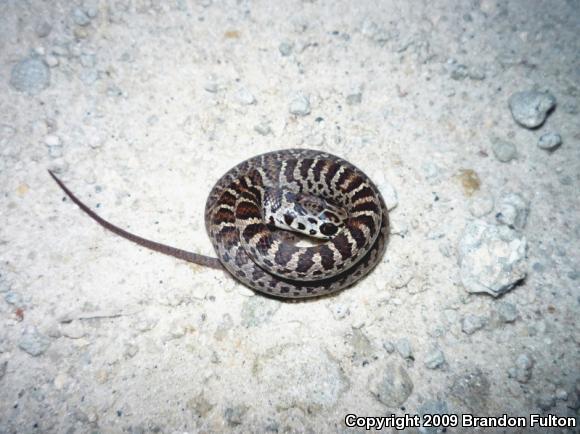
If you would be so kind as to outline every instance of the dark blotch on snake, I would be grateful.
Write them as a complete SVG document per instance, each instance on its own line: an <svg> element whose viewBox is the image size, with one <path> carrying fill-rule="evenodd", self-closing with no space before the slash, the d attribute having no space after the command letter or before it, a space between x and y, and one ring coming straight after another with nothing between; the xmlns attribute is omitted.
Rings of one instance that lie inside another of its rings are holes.
<svg viewBox="0 0 580 434"><path fill-rule="evenodd" d="M335 234L338 230L337 226L333 224L329 223L323 223L320 227L320 231L323 235L327 236L331 236Z"/></svg>

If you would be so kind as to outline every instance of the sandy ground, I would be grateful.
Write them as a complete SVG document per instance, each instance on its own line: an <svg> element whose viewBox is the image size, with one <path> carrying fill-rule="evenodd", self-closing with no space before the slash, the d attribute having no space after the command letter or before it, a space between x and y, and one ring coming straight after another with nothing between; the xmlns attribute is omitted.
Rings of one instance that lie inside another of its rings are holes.
<svg viewBox="0 0 580 434"><path fill-rule="evenodd" d="M345 426L345 415L371 416L440 414L525 417L527 428L482 428L480 432L579 432L578 428L530 428L531 414L578 417L580 386L579 328L580 38L579 1L298 1L118 0L86 2L0 0L0 433L299 432L366 432ZM224 274L147 251L103 230L66 199L46 172L50 167L99 214L140 235L210 256L213 252L204 230L203 209L209 188L228 168L258 153L290 147L310 147L343 156L372 176L391 205L392 232L385 258L369 277L336 296L300 303L280 302L253 293ZM501 297L468 292L462 274L464 228L475 223L491 228L489 249L470 266L501 265L508 283ZM514 93L536 89L554 96L556 105L540 128L528 129L515 122L507 102ZM519 253L505 240L505 198L514 193L523 199L523 208L509 208L525 221L508 222L510 239L519 246ZM551 152L537 146L540 136L551 132L560 134L563 144ZM404 432L437 432L435 428L406 427ZM471 432L460 423L446 432Z"/></svg>

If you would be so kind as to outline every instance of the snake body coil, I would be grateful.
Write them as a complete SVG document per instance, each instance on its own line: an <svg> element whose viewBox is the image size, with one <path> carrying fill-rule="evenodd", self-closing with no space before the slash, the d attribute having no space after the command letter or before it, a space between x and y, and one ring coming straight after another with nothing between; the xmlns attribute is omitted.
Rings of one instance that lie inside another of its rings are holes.
<svg viewBox="0 0 580 434"><path fill-rule="evenodd" d="M77 198L53 172L49 173L71 200L93 219L110 231L147 248L205 266L227 269L235 278L256 291L283 298L306 298L328 294L349 286L364 276L380 261L386 245L389 227L388 212L382 197L373 183L362 171L339 157L323 152L301 149L290 149L267 153L249 159L237 165L221 177L210 192L205 209L205 226L219 259L182 250L137 236L103 219ZM289 239L289 232L280 229L286 229L324 240L317 244L303 247Z"/></svg>
<svg viewBox="0 0 580 434"><path fill-rule="evenodd" d="M291 149L263 154L244 161L226 173L216 184L208 197L205 214L206 230L222 264L229 272L246 285L258 291L280 297L293 298L306 298L335 292L352 284L362 277L380 261L388 234L388 212L380 194L372 182L362 171L339 157L323 152L300 149ZM325 243L309 247L299 247L285 240L280 231L273 230L263 215L264 201L270 189L281 189L297 194L320 197L345 210L348 216L341 228Z"/></svg>

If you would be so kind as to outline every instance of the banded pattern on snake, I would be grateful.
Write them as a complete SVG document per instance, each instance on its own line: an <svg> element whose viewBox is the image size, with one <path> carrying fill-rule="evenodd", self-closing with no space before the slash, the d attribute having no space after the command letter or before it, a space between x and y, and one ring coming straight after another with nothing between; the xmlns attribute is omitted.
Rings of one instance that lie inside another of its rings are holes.
<svg viewBox="0 0 580 434"><path fill-rule="evenodd" d="M259 292L282 298L306 298L328 294L350 286L369 272L380 260L385 249L389 227L388 213L384 201L375 185L362 171L345 160L328 153L304 149L290 149L266 153L249 159L237 165L221 177L210 192L205 209L205 225L218 259L185 251L136 236L104 220L83 203L50 171L52 176L67 195L92 218L109 230L145 247L198 264L215 268L223 267L242 283ZM314 245L304 246L291 240L286 229L319 239Z"/></svg>

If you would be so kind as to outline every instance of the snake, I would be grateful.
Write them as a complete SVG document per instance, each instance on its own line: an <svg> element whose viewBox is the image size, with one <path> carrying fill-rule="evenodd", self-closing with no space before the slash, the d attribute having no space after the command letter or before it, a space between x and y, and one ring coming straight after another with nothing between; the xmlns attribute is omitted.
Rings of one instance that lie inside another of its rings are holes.
<svg viewBox="0 0 580 434"><path fill-rule="evenodd" d="M149 249L203 266L226 271L244 285L264 295L285 299L299 299L317 297L337 292L351 286L368 274L381 260L385 252L389 234L389 214L383 198L375 184L364 172L344 159L329 153L310 149L286 149L264 153L245 160L228 171L215 183L208 196L205 207L205 228L218 258L183 250L136 235L102 218L76 196L52 170L48 172L66 195L90 217L109 231Z"/></svg>

